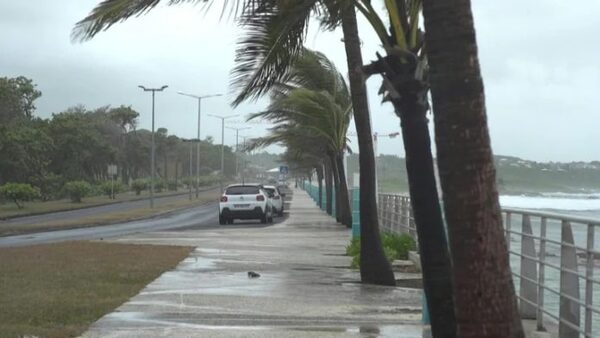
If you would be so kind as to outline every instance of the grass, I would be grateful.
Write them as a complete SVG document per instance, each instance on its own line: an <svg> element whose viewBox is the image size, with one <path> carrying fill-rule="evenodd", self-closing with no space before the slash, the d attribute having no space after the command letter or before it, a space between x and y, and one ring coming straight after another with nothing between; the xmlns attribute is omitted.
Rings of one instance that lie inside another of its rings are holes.
<svg viewBox="0 0 600 338"><path fill-rule="evenodd" d="M20 209L12 202L7 202L3 204L0 204L0 219L4 219L18 216L22 216L46 213L51 212L71 210L109 204L118 202L122 202L143 199L149 197L149 191L145 191L138 195L133 192L126 192L116 195L116 199L109 199L106 195L98 196L84 197L82 203L73 203L68 199L64 199L44 202L40 201L26 202L24 204L24 208ZM158 197L171 195L178 192L166 191L154 194ZM179 193L183 194L186 192L180 189Z"/></svg>
<svg viewBox="0 0 600 338"><path fill-rule="evenodd" d="M113 244L98 242L69 242L56 244L14 248L0 248L0 337L22 337L26 336L49 337L74 337L79 335L92 323L136 294L146 285L165 271L171 269L194 249L188 247Z"/></svg>
<svg viewBox="0 0 600 338"><path fill-rule="evenodd" d="M216 201L218 197L218 189L215 190L200 192L198 199L188 200L187 196L183 196L179 199L166 203L159 203L152 209L146 206L128 210L109 213L100 213L75 219L59 221L57 220L32 224L0 224L0 236L5 236L45 231L87 227L117 223L156 216L169 212L199 205L211 201Z"/></svg>

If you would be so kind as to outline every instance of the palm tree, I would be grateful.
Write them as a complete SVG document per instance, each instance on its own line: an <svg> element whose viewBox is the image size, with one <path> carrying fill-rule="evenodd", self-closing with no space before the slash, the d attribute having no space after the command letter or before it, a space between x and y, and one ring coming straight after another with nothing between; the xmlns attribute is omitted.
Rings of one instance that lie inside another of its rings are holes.
<svg viewBox="0 0 600 338"><path fill-rule="evenodd" d="M522 325L518 315L516 299L502 223L496 183L496 178L485 109L484 89L479 66L473 19L469 0L453 0L443 1L423 0L429 63L433 103L435 110L435 128L439 173L443 192L445 213L448 226L454 268L453 273L455 288L457 331L459 337L524 337Z"/></svg>
<svg viewBox="0 0 600 338"><path fill-rule="evenodd" d="M339 221L349 227L352 223L347 182L344 171L343 160L344 153L347 148L347 139L346 135L352 115L352 105L348 88L346 82L333 63L321 53L316 52L305 49L302 55L293 65L284 81L274 84L272 91L272 102L267 111L251 115L249 119L258 118L269 119L276 123L297 123L316 133L316 136L329 146L326 156L329 160L325 164L325 174L327 190L327 210L331 214L332 202L331 186L335 186L337 196Z"/></svg>

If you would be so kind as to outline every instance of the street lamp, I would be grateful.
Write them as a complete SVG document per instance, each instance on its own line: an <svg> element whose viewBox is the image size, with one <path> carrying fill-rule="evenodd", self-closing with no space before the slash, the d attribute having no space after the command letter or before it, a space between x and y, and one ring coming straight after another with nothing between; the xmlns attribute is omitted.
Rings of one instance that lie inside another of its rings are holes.
<svg viewBox="0 0 600 338"><path fill-rule="evenodd" d="M237 131L236 132L236 168L235 174L237 178L238 174L238 165L239 149L239 145L238 147L239 141L238 143L239 135L239 131L242 130L251 129L251 127L236 128L232 127L226 127L226 128Z"/></svg>
<svg viewBox="0 0 600 338"><path fill-rule="evenodd" d="M234 115L222 116L210 114L207 115L220 119L221 119L222 125L222 135L221 154L221 158L220 185L221 193L223 190L223 186L224 166L224 125L225 119L232 118L240 115L238 114Z"/></svg>
<svg viewBox="0 0 600 338"><path fill-rule="evenodd" d="M190 94L178 91L177 94L193 98L198 100L198 104L197 139L200 140L201 113L201 103L202 99L222 96L222 94L201 95L203 96ZM199 194L200 169L200 142L198 142L196 151L197 153L196 160L196 198L198 198Z"/></svg>
<svg viewBox="0 0 600 338"><path fill-rule="evenodd" d="M155 166L155 142L154 138L155 130L155 92L162 91L168 87L167 85L163 85L162 87L158 88L147 88L141 85L137 86L143 90L143 91L148 92L152 92L152 122L151 145L151 172L150 195L150 208L154 208L154 188Z"/></svg>

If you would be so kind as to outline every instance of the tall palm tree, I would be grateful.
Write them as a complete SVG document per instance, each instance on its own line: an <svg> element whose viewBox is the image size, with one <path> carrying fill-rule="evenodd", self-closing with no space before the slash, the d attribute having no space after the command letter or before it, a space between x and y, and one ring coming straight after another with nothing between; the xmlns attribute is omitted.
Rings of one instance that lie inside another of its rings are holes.
<svg viewBox="0 0 600 338"><path fill-rule="evenodd" d="M238 65L234 71L234 81L241 84L240 94L233 103L237 104L250 97L255 97L267 92L272 84L284 76L291 63L296 59L301 51L311 13L324 13L324 26L331 28L343 23L344 39L349 66L349 75L357 134L359 141L359 160L361 167L361 188L360 199L362 260L361 269L362 282L387 285L395 285L394 275L382 249L376 208L375 165L367 99L361 70L362 60L354 7L355 2L348 0L302 0L292 1L270 0L225 1L225 4L232 3L232 12L238 9L241 20L248 28L248 37L242 40L236 61ZM104 0L85 18L78 23L74 29L73 38L83 40L88 39L118 22L123 21L132 16L146 13L157 5L161 0ZM201 0L172 0L168 4L177 4L187 2L197 3ZM377 32L381 33L380 26Z"/></svg>
<svg viewBox="0 0 600 338"><path fill-rule="evenodd" d="M434 118L439 172L444 200L444 207L448 229L454 266L453 273L455 288L457 331L459 337L523 337L522 325L518 315L516 298L502 224L493 158L487 122L483 82L480 71L473 19L469 0L451 0L443 1L423 0L428 56L431 69L431 88L435 114Z"/></svg>

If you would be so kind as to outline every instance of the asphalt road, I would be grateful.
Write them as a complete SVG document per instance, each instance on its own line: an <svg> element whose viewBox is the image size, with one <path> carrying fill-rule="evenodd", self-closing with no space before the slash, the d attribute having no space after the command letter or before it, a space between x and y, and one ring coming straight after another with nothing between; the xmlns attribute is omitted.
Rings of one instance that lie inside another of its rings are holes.
<svg viewBox="0 0 600 338"><path fill-rule="evenodd" d="M182 230L204 228L214 228L223 227L232 228L265 227L258 221L237 221L232 225L218 225L218 203L211 203L196 207L184 210L159 217L110 225L64 230L52 231L21 235L4 237L0 237L0 247L21 246L52 243L57 242L73 240L84 240L103 239L135 233L178 229ZM278 223L285 219L286 216L274 218L274 223Z"/></svg>
<svg viewBox="0 0 600 338"><path fill-rule="evenodd" d="M143 199L145 200L132 201L128 201L106 205L96 206L87 208L56 212L39 215L19 217L7 220L0 220L0 225L11 225L32 224L43 223L60 220L61 221L73 220L104 213L109 213L120 212L145 207L149 205L149 199ZM187 194L173 196L157 197L155 199L155 204L158 205L170 203L177 200L189 198Z"/></svg>

